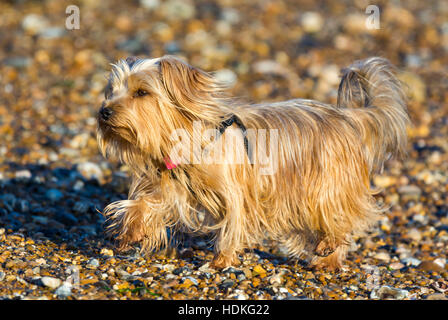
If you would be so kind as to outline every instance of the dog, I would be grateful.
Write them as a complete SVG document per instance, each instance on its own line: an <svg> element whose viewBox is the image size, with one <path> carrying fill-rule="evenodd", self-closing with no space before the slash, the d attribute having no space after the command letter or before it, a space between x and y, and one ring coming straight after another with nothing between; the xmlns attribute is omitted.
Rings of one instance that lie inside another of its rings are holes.
<svg viewBox="0 0 448 320"><path fill-rule="evenodd" d="M386 209L376 203L374 196L378 191L370 185L371 176L382 169L385 161L392 157L404 157L407 143L406 129L409 122L405 95L392 65L385 58L373 57L355 63L343 70L336 106L311 100L301 99L273 103L251 104L239 102L226 96L225 87L210 74L171 55L151 59L128 58L113 64L105 92L105 99L98 113L98 143L103 156L116 158L131 169L132 175L128 199L111 203L102 211L109 221L108 230L118 241L120 249L127 249L132 244L141 244L141 249L147 252L171 246L167 230L213 235L215 255L211 265L220 268L239 264L239 254L269 238L284 246L292 257L310 256L311 267L340 270L354 236L361 235L372 226ZM269 159L275 159L267 171L266 161L257 161L257 150L260 145L269 145ZM237 141L235 150L221 151L223 139ZM270 131L278 134L257 140L257 133ZM205 139L197 133L208 131L217 133ZM173 156L173 150L179 150L179 140L188 146ZM182 130L182 139L173 139L173 133ZM213 153L212 161L203 160ZM235 162L235 153L242 161ZM226 136L232 131L232 139Z"/></svg>

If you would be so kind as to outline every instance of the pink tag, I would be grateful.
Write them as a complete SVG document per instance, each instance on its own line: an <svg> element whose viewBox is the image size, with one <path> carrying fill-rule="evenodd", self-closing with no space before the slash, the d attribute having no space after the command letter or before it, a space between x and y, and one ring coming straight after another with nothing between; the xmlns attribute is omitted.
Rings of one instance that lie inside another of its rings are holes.
<svg viewBox="0 0 448 320"><path fill-rule="evenodd" d="M165 158L164 157L164 161L167 169L169 170L173 169L177 167L177 164L174 164L169 157Z"/></svg>

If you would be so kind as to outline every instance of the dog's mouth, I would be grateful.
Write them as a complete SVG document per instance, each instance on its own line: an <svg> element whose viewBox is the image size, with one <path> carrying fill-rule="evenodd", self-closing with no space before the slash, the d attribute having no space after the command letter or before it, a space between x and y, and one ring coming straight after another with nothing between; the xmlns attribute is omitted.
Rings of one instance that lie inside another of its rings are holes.
<svg viewBox="0 0 448 320"><path fill-rule="evenodd" d="M135 142L135 137L133 133L129 128L122 126L118 126L110 122L110 120L106 121L100 118L98 121L98 128L104 137L106 136L110 139L108 140L126 141L131 144Z"/></svg>
<svg viewBox="0 0 448 320"><path fill-rule="evenodd" d="M124 128L120 126L115 125L111 120L111 119L106 120L100 115L98 115L97 120L98 126L101 130L110 131L116 131L123 130Z"/></svg>

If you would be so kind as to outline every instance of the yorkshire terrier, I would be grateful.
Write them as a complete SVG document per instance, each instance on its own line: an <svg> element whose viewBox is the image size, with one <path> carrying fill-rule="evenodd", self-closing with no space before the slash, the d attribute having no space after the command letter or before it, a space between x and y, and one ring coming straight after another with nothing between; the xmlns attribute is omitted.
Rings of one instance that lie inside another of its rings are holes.
<svg viewBox="0 0 448 320"><path fill-rule="evenodd" d="M105 98L98 115L98 143L103 156L113 156L131 168L132 178L128 199L112 203L105 208L104 213L110 221L109 229L116 237L122 249L139 242L143 250L151 251L171 245L168 230L213 235L215 255L212 265L217 268L238 264L239 254L269 238L284 245L292 257L311 255L311 265L317 268L337 269L341 267L353 237L367 230L385 209L376 202L373 196L377 191L370 184L370 179L391 156L404 156L407 142L406 130L409 120L404 93L391 65L386 59L375 57L357 62L344 70L338 93L337 106L311 100L299 99L272 103L248 104L229 99L223 94L225 87L210 74L192 66L172 55L153 59L139 59L131 57L114 64L105 92ZM268 156L262 157L264 145L269 145Z"/></svg>

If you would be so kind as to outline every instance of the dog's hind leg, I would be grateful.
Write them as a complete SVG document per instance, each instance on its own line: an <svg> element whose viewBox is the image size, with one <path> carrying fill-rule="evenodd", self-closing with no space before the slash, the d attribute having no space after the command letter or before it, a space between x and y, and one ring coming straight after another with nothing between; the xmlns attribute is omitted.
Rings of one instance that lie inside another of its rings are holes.
<svg viewBox="0 0 448 320"><path fill-rule="evenodd" d="M238 254L242 252L244 248L244 246L239 234L239 227L232 222L231 223L224 225L218 232L217 238L215 244L215 256L212 262L212 266L219 269L224 268L230 266L234 266L239 264Z"/></svg>
<svg viewBox="0 0 448 320"><path fill-rule="evenodd" d="M226 211L222 221L218 223L217 237L215 243L215 257L212 263L213 266L217 268L224 268L233 265L239 264L238 254L243 252L243 251L257 234L255 225L249 230L247 216L245 210L243 196L236 191L235 194L226 201Z"/></svg>
<svg viewBox="0 0 448 320"><path fill-rule="evenodd" d="M342 269L342 264L346 257L348 249L348 245L342 244L337 247L332 253L327 256L315 256L311 261L311 267L318 270L321 269L325 269L329 271L336 271Z"/></svg>
<svg viewBox="0 0 448 320"><path fill-rule="evenodd" d="M327 236L323 238L319 241L319 242L314 250L315 254L321 257L326 257L333 253L336 249L337 249L338 245L335 241L333 241Z"/></svg>

